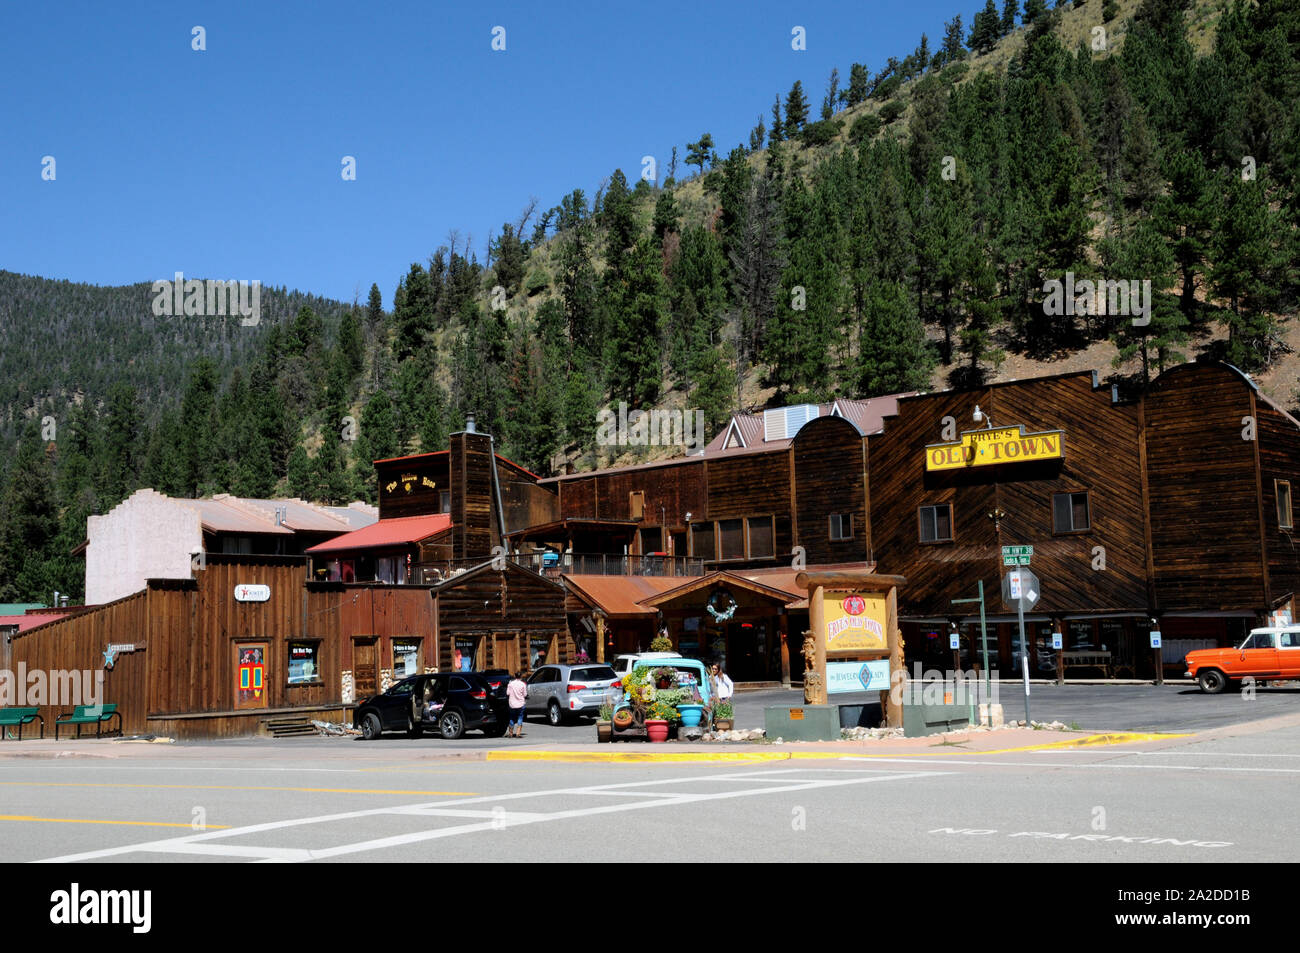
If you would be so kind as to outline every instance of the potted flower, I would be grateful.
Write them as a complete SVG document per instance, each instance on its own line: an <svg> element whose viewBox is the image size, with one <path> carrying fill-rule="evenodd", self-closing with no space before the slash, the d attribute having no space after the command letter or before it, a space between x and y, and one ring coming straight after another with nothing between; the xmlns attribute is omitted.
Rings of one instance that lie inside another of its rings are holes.
<svg viewBox="0 0 1300 953"><path fill-rule="evenodd" d="M671 722L677 718L677 709L667 701L660 698L655 700L648 709L645 724L650 742L666 742Z"/></svg>
<svg viewBox="0 0 1300 953"><path fill-rule="evenodd" d="M717 730L721 731L732 730L734 720L733 705L728 701L720 701L716 705L713 712L715 726Z"/></svg>
<svg viewBox="0 0 1300 953"><path fill-rule="evenodd" d="M612 705L607 702L600 707L597 723L597 738L598 742L607 742L611 740L613 725L613 716Z"/></svg>
<svg viewBox="0 0 1300 953"><path fill-rule="evenodd" d="M653 676L656 688L661 689L671 689L675 687L676 683L676 670L670 667L662 667L654 670Z"/></svg>
<svg viewBox="0 0 1300 953"><path fill-rule="evenodd" d="M697 686L686 690L682 690L683 699L676 705L681 718L682 725L686 727L696 727L700 725L704 718L707 710Z"/></svg>

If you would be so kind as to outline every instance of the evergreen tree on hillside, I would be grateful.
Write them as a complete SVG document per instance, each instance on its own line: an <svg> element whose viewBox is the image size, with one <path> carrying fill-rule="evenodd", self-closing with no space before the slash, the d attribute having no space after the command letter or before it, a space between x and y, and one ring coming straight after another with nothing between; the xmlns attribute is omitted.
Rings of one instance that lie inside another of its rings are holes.
<svg viewBox="0 0 1300 953"><path fill-rule="evenodd" d="M1113 261L1106 262L1108 273L1134 277L1151 282L1150 313L1144 316L1114 316L1111 338L1119 350L1113 364L1117 367L1135 356L1141 357L1141 379L1144 389L1151 378L1151 365L1161 372L1170 364L1181 362L1185 356L1177 349L1188 339L1187 322L1179 308L1177 298L1165 290L1175 284L1176 266L1173 254L1151 218L1140 219L1123 242ZM1136 307L1130 301L1130 311Z"/></svg>
<svg viewBox="0 0 1300 953"><path fill-rule="evenodd" d="M830 120L833 116L839 99L839 75L837 67L832 69L828 82L827 91L821 107L821 120Z"/></svg>
<svg viewBox="0 0 1300 953"><path fill-rule="evenodd" d="M1213 260L1208 274L1210 287L1223 304L1217 316L1229 332L1225 359L1244 370L1255 370L1270 363L1278 349L1279 337L1276 310L1286 247L1283 237L1283 225L1277 212L1270 206L1263 178L1243 183L1239 175L1228 175L1223 186L1226 196L1212 238Z"/></svg>
<svg viewBox="0 0 1300 953"><path fill-rule="evenodd" d="M966 50L964 43L964 35L961 16L957 15L951 20L946 22L944 39L940 51L935 55L934 68L939 69L949 64L959 62L965 58Z"/></svg>
<svg viewBox="0 0 1300 953"><path fill-rule="evenodd" d="M396 334L394 345L394 356L400 362L412 356L425 346L434 328L434 309L428 274L419 263L412 263L403 283L404 293L399 303L395 304L394 319Z"/></svg>
<svg viewBox="0 0 1300 953"><path fill-rule="evenodd" d="M52 492L54 486L53 449L42 440L36 419L26 424L18 443L0 513L0 601L49 601L55 588L61 554L55 552L55 540L58 523L55 499Z"/></svg>
<svg viewBox="0 0 1300 953"><path fill-rule="evenodd" d="M802 129L807 121L808 111L808 104L803 91L801 81L796 80L787 95L785 103L785 118L783 128L785 136L789 138Z"/></svg>
<svg viewBox="0 0 1300 953"><path fill-rule="evenodd" d="M1018 0L1005 0L999 25L1001 34L1004 36L1009 34L1014 31L1016 24L1016 20L1019 13L1019 4Z"/></svg>
<svg viewBox="0 0 1300 953"><path fill-rule="evenodd" d="M986 0L985 8L975 14L972 30L968 44L971 50L978 54L986 53L992 50L998 39L1001 28L994 0Z"/></svg>
<svg viewBox="0 0 1300 953"><path fill-rule="evenodd" d="M851 108L865 101L868 97L869 72L866 64L856 63L851 64L849 84L846 94L846 105Z"/></svg>
<svg viewBox="0 0 1300 953"><path fill-rule="evenodd" d="M785 128L782 119L780 94L778 94L775 99L772 109L772 125L769 137L771 143L778 143L784 140L785 136Z"/></svg>
<svg viewBox="0 0 1300 953"><path fill-rule="evenodd" d="M1031 25L1035 23L1041 18L1045 17L1047 12L1046 0L1025 0L1023 19L1024 24Z"/></svg>
<svg viewBox="0 0 1300 953"><path fill-rule="evenodd" d="M703 173L705 165L711 162L714 148L714 142L711 134L706 131L697 142L687 144L688 153L685 161L687 165L693 165L697 166L699 173Z"/></svg>
<svg viewBox="0 0 1300 953"><path fill-rule="evenodd" d="M217 431L216 404L218 385L214 361L208 358L200 358L193 366L181 406L181 443L183 494L187 497L197 498L220 490L213 480L213 470L217 452L214 437Z"/></svg>

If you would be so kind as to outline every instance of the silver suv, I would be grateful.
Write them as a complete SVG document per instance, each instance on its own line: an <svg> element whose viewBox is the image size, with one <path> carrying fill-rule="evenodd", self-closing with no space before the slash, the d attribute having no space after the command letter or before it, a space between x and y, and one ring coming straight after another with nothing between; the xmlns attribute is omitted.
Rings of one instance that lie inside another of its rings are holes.
<svg viewBox="0 0 1300 953"><path fill-rule="evenodd" d="M559 725L572 718L579 716L596 717L612 685L619 678L609 665L602 663L586 663L581 665L551 664L542 666L527 680L528 689L525 704L525 714L545 714L550 724Z"/></svg>

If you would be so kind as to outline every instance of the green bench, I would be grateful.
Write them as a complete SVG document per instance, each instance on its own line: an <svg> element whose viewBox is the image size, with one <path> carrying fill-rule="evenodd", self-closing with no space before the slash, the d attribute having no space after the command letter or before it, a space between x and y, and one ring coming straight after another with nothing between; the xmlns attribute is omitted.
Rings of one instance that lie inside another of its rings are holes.
<svg viewBox="0 0 1300 953"><path fill-rule="evenodd" d="M18 730L16 739L22 741L22 727L35 721L40 721L40 736L43 740L44 726L43 718L39 713L39 707L7 707L0 710L0 738L7 738L9 734L9 729L16 726Z"/></svg>
<svg viewBox="0 0 1300 953"><path fill-rule="evenodd" d="M81 725L96 724L96 738L102 734L102 725L113 717L118 719L117 733L121 735L122 717L115 704L91 705L76 706L73 712L61 715L55 721L55 739L58 740L60 726L67 725L77 725L77 737L81 738Z"/></svg>

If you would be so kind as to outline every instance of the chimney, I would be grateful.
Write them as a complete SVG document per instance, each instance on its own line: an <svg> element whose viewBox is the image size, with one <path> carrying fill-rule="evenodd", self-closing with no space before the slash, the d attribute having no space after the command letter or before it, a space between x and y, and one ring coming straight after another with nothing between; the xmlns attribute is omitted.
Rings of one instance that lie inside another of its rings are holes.
<svg viewBox="0 0 1300 953"><path fill-rule="evenodd" d="M476 433L475 422L475 413L468 413L466 416L465 432L470 433Z"/></svg>

